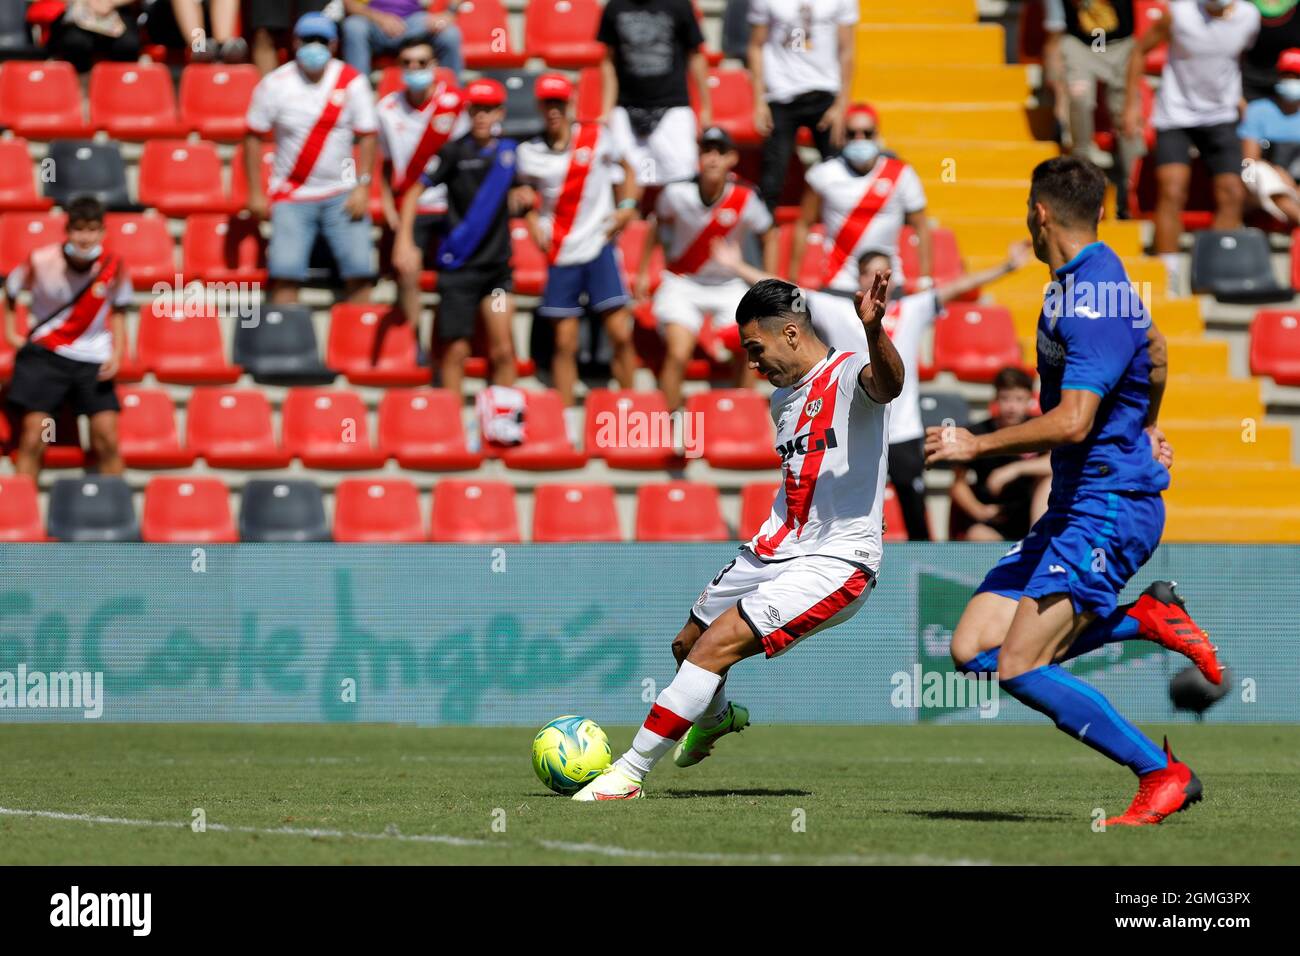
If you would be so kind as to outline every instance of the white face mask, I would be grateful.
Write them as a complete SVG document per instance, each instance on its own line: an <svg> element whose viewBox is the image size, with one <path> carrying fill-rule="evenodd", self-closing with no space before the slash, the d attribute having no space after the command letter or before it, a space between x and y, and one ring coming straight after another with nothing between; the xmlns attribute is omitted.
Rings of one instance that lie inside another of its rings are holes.
<svg viewBox="0 0 1300 956"><path fill-rule="evenodd" d="M102 244L97 244L90 249L83 252L76 247L72 242L65 242L63 249L65 254L68 258L76 260L80 262L93 262L99 258L102 253Z"/></svg>
<svg viewBox="0 0 1300 956"><path fill-rule="evenodd" d="M851 139L844 144L842 154L847 161L857 169L866 169L873 165L880 153L879 145L873 140L865 139Z"/></svg>

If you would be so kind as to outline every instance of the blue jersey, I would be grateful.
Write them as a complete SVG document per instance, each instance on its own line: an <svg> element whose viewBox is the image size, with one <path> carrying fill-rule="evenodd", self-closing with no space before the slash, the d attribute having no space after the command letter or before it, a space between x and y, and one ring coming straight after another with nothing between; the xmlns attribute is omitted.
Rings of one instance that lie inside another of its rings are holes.
<svg viewBox="0 0 1300 956"><path fill-rule="evenodd" d="M1038 372L1041 380L1040 406L1045 413L1059 405L1063 389L1082 389L1096 393L1101 399L1090 434L1080 443L1062 446L1052 451L1052 483L1049 509L1065 509L1077 495L1087 492L1159 493L1169 486L1169 472L1153 458L1151 444L1144 431L1148 414L1151 364L1147 338L1150 316L1130 281L1119 257L1102 242L1093 242L1059 270L1046 295L1037 331Z"/></svg>

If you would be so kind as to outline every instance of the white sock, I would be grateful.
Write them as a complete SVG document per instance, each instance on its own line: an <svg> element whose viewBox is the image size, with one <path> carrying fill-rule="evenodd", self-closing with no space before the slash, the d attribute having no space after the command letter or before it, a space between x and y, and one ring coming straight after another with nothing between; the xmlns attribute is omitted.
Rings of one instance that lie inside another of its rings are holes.
<svg viewBox="0 0 1300 956"><path fill-rule="evenodd" d="M675 744L692 724L707 712L722 682L722 677L687 661L682 664L672 682L658 696L643 726L638 730L631 748L615 763L624 773L636 780L640 781Z"/></svg>
<svg viewBox="0 0 1300 956"><path fill-rule="evenodd" d="M1182 256L1178 253L1161 253L1160 258L1166 269L1167 277L1167 287L1169 294L1177 296L1182 294Z"/></svg>
<svg viewBox="0 0 1300 956"><path fill-rule="evenodd" d="M725 690L725 679L719 685L703 715L695 722L695 726L703 730L710 730L722 723L728 712L729 702Z"/></svg>

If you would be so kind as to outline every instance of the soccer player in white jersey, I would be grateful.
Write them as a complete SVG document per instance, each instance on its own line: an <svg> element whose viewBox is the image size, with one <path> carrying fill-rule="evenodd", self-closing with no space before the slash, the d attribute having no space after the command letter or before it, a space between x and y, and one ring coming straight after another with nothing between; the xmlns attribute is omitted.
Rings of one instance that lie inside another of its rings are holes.
<svg viewBox="0 0 1300 956"><path fill-rule="evenodd" d="M682 381L708 314L712 330L733 323L736 308L750 286L709 260L713 245L720 240L742 242L748 234L766 235L773 220L757 188L736 180L731 174L740 157L730 136L719 127L711 127L700 137L699 175L690 181L670 183L661 190L655 206L659 243L665 249L666 269L653 300L653 311L665 340L666 354L658 379L670 409L680 406ZM636 281L639 298L648 290L647 268L654 244L647 243Z"/></svg>
<svg viewBox="0 0 1300 956"><path fill-rule="evenodd" d="M573 797L580 801L640 798L645 775L679 742L674 762L689 767L707 756L717 739L748 724L748 711L728 701L723 685L731 665L762 652L773 658L815 632L846 621L861 609L879 571L889 403L902 392L904 365L883 328L889 274L885 272L858 304L867 346L866 352L843 352L825 345L812 326L803 290L779 279L767 279L750 288L737 308L736 320L750 365L775 386L770 405L784 478L771 514L758 533L703 591L672 646L680 667L672 682L661 692L627 753Z"/></svg>
<svg viewBox="0 0 1300 956"><path fill-rule="evenodd" d="M554 384L567 406L573 404L579 342L579 319L588 308L602 317L613 352L612 371L621 388L632 388L636 360L626 286L615 238L636 217L640 192L634 172L606 127L599 124L573 122L571 106L575 88L561 73L544 73L535 81L535 94L544 124L543 136L520 145L517 152L517 180L535 188L541 194L542 210L530 212L526 219L532 238L547 256L549 265L546 284L536 315L555 321Z"/></svg>

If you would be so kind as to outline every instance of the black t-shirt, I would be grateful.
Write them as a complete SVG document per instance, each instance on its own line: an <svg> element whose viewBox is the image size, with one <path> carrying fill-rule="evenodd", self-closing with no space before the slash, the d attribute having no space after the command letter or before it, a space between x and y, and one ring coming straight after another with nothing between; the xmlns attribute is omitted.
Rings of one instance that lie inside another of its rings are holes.
<svg viewBox="0 0 1300 956"><path fill-rule="evenodd" d="M448 208L445 232L450 232L464 219L495 160L495 150L491 147L481 150L469 133L447 144L438 152L439 163L434 172L423 177L430 186L446 182L448 195ZM475 252L464 263L462 269L498 267L508 263L511 255L511 241L508 203L504 194L492 223Z"/></svg>
<svg viewBox="0 0 1300 956"><path fill-rule="evenodd" d="M1022 477L1007 484L1000 495L994 496L989 493L987 481L992 472L1003 466L1022 460L1023 455L1010 455L978 458L966 465L975 478L972 489L981 503L1001 505L1002 514L989 523L1010 540L1020 540L1029 529L1032 498L1037 479L1029 477ZM997 430L996 422L992 418L969 427L970 432L977 435L988 434Z"/></svg>
<svg viewBox="0 0 1300 956"><path fill-rule="evenodd" d="M1066 24L1066 32L1089 45L1096 39L1096 31L1102 30L1107 41L1120 40L1134 35L1134 9L1133 0L1062 0Z"/></svg>
<svg viewBox="0 0 1300 956"><path fill-rule="evenodd" d="M686 106L690 103L687 84L687 58L704 40L690 0L609 0L603 10L597 37L610 51L619 81L618 105L653 109Z"/></svg>
<svg viewBox="0 0 1300 956"><path fill-rule="evenodd" d="M1276 2L1260 5L1262 20L1259 34L1253 46L1244 53L1242 62L1243 78L1243 94L1248 101L1271 95L1277 79L1276 63L1282 51L1300 46L1300 11L1295 3Z"/></svg>

